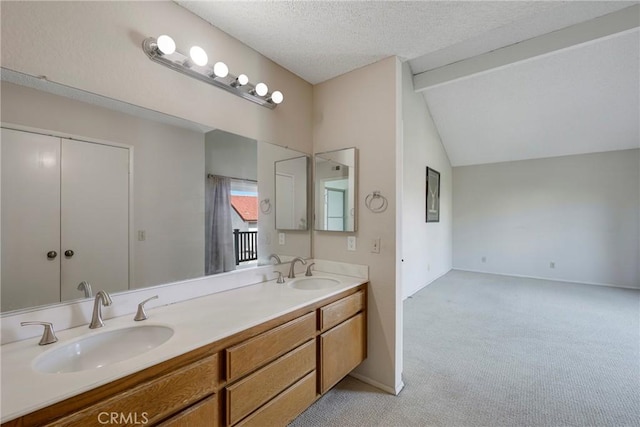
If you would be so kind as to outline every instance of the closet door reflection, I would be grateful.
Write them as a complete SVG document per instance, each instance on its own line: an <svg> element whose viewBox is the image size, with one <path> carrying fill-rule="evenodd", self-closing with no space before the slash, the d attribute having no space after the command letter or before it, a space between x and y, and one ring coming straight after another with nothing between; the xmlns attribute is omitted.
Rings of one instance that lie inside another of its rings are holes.
<svg viewBox="0 0 640 427"><path fill-rule="evenodd" d="M47 304L60 301L60 289L58 285L60 272L60 143L58 138L6 129L2 129L0 144L1 166L1 199L2 211L1 234L2 238L1 289L2 312L19 308Z"/></svg>
<svg viewBox="0 0 640 427"><path fill-rule="evenodd" d="M1 155L2 159L2 224L1 233L2 239L1 266L2 312L10 310L81 298L84 294L76 288L81 281L88 281L93 288L114 292L129 289L129 150L125 148L66 139L6 129L2 129Z"/></svg>
<svg viewBox="0 0 640 427"><path fill-rule="evenodd" d="M61 297L62 301L75 299L83 295L76 288L81 281L88 281L96 291L101 289L111 293L129 289L129 150L125 148L63 139L62 143L61 194Z"/></svg>

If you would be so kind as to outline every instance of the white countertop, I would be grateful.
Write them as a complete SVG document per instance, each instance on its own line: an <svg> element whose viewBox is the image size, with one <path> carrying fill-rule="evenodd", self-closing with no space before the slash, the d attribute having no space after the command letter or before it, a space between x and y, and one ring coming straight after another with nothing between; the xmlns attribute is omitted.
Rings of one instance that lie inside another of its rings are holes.
<svg viewBox="0 0 640 427"><path fill-rule="evenodd" d="M106 320L103 328L90 330L87 325L57 332L58 342L50 345L38 346L39 337L12 343L1 346L1 423L8 421L157 364L283 315L366 282L361 278L319 272L313 277L330 277L340 281L339 285L331 289L313 290L297 290L281 284L276 284L275 280L222 292L147 310L148 320L134 323L132 314ZM174 329L174 334L169 340L158 347L133 358L96 369L70 373L49 374L33 371L32 361L41 354L77 339L118 329L144 325L165 325Z"/></svg>

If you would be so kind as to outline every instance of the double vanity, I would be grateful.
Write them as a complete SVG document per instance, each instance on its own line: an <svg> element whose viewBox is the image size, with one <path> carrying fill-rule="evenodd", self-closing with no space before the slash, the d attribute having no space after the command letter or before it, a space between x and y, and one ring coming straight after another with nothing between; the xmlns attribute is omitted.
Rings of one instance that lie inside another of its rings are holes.
<svg viewBox="0 0 640 427"><path fill-rule="evenodd" d="M169 116L9 70L3 70L2 101L7 106L2 125L2 260L2 348L2 426L166 425L261 426L286 425L367 358L367 268L318 259L311 277L295 269L312 256L311 233L355 233L358 225L358 152L352 148L309 154ZM52 322L56 331L38 337L44 322ZM231 200L214 203L214 195L224 193ZM228 230L227 235L213 233L213 229Z"/></svg>
<svg viewBox="0 0 640 427"><path fill-rule="evenodd" d="M105 327L90 330L86 325L57 332L58 342L39 347L37 337L2 346L2 426L79 426L109 424L134 425L192 426L196 425L243 426L286 425L366 358L366 333L367 279L321 272L317 272L311 277L300 276L280 284L273 280L150 309L147 320L135 322L133 314L105 320Z"/></svg>

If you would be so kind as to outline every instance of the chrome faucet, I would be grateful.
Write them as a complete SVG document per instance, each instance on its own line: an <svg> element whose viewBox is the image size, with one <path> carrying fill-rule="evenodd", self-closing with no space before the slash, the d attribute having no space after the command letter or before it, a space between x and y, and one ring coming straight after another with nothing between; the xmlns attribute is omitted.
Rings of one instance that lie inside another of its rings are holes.
<svg viewBox="0 0 640 427"><path fill-rule="evenodd" d="M291 262L290 269L288 276L288 278L292 279L295 278L295 273L294 271L296 262L299 261L304 265L306 265L306 261L303 259L299 257L295 257Z"/></svg>
<svg viewBox="0 0 640 427"><path fill-rule="evenodd" d="M138 307L136 315L134 317L134 321L142 321L147 319L148 317L144 307L145 304L150 301L159 298L157 294L145 300L138 304Z"/></svg>
<svg viewBox="0 0 640 427"><path fill-rule="evenodd" d="M278 274L278 276L276 282L276 283L281 284L285 283L284 276L283 278L283 273L279 271L275 271L273 272Z"/></svg>
<svg viewBox="0 0 640 427"><path fill-rule="evenodd" d="M101 310L101 305L108 306L112 304L112 300L108 293L103 290L99 290L96 294L95 299L91 322L89 326L90 329L100 328L100 327L104 326Z"/></svg>
<svg viewBox="0 0 640 427"><path fill-rule="evenodd" d="M308 265L306 271L305 276L312 276L312 272L311 267L315 265L315 263L312 263Z"/></svg>
<svg viewBox="0 0 640 427"><path fill-rule="evenodd" d="M39 345L46 345L54 343L58 341L53 328L53 324L49 322L33 321L24 321L20 323L22 327L23 326L37 325L44 326L44 330Z"/></svg>
<svg viewBox="0 0 640 427"><path fill-rule="evenodd" d="M269 259L270 262L272 258L273 259L276 261L276 265L281 264L281 260L279 256L276 254L270 254L268 259Z"/></svg>
<svg viewBox="0 0 640 427"><path fill-rule="evenodd" d="M93 297L92 289L90 284L85 281L81 281L83 282L80 282L77 288L77 290L82 291L84 292L84 296L85 298L89 298Z"/></svg>

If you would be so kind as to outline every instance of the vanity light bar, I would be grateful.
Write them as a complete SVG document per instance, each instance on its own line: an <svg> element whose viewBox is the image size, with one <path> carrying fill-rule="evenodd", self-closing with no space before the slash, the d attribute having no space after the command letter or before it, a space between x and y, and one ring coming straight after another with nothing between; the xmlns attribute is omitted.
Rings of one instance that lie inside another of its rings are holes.
<svg viewBox="0 0 640 427"><path fill-rule="evenodd" d="M217 62L211 67L208 62L208 56L202 48L194 45L190 50L190 55L184 55L176 50L174 41L168 36L162 35L157 38L150 37L144 40L142 46L143 50L152 61L159 63L169 68L204 82L220 88L248 100L273 110L279 104L283 102L283 94L279 91L268 92L268 86L264 83L251 84L245 74L235 75L229 74L227 66L222 62Z"/></svg>

